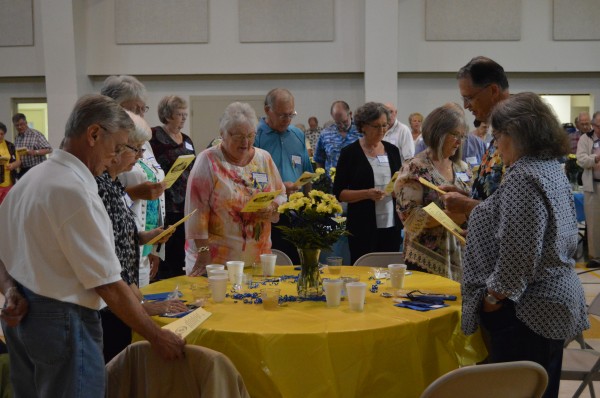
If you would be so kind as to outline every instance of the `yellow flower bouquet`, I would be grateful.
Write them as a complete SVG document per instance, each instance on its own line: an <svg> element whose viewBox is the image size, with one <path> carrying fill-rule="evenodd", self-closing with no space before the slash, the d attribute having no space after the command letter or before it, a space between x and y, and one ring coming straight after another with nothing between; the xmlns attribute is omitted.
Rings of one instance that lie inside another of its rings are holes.
<svg viewBox="0 0 600 398"><path fill-rule="evenodd" d="M312 190L306 197L301 191L290 195L289 201L279 206L278 212L289 217L291 226L277 226L282 232L284 238L295 245L300 256L301 264L301 270L298 280L298 295L303 298L314 298L322 295L321 283L319 276L318 261L321 249L330 248L341 236L349 234L345 228L346 221L345 217L340 217L342 207L333 195L317 190Z"/></svg>

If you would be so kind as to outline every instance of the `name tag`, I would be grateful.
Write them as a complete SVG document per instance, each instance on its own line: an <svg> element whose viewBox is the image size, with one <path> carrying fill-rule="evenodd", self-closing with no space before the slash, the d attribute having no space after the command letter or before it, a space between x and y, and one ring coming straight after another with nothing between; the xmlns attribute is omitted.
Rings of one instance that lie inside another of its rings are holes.
<svg viewBox="0 0 600 398"><path fill-rule="evenodd" d="M297 155L293 155L291 156L292 164L295 165L300 165L302 163L301 158L301 157Z"/></svg>
<svg viewBox="0 0 600 398"><path fill-rule="evenodd" d="M595 141L593 144L593 148L598 149L596 148L600 148L600 141Z"/></svg>
<svg viewBox="0 0 600 398"><path fill-rule="evenodd" d="M384 163L388 164L389 163L388 156L386 155L378 155L377 158L379 163Z"/></svg>
<svg viewBox="0 0 600 398"><path fill-rule="evenodd" d="M478 162L477 157L468 157L464 160L466 160L466 162L472 166L474 166L478 164Z"/></svg>
<svg viewBox="0 0 600 398"><path fill-rule="evenodd" d="M185 142L185 148L191 151L195 150L194 149L192 145L188 142Z"/></svg>
<svg viewBox="0 0 600 398"><path fill-rule="evenodd" d="M457 172L456 175L457 178L462 181L465 182L469 181L469 176L464 172Z"/></svg>
<svg viewBox="0 0 600 398"><path fill-rule="evenodd" d="M253 172L252 175L254 180L258 183L268 183L268 177L266 173Z"/></svg>

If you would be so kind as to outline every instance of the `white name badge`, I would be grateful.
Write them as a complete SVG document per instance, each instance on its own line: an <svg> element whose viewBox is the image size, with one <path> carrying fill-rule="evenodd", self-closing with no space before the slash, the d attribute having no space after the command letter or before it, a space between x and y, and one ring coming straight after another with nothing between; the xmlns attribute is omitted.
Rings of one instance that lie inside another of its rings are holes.
<svg viewBox="0 0 600 398"><path fill-rule="evenodd" d="M302 161L301 162L301 157L297 155L293 155L291 156L292 164L296 165L300 165Z"/></svg>
<svg viewBox="0 0 600 398"><path fill-rule="evenodd" d="M194 150L193 146L188 142L185 142L185 148L192 151Z"/></svg>
<svg viewBox="0 0 600 398"><path fill-rule="evenodd" d="M253 172L252 175L253 175L253 179L258 183L268 183L268 177L266 173Z"/></svg>
<svg viewBox="0 0 600 398"><path fill-rule="evenodd" d="M389 163L389 160L387 155L378 155L377 158L379 163Z"/></svg>
<svg viewBox="0 0 600 398"><path fill-rule="evenodd" d="M600 141L596 141L595 143L594 141L593 148L600 148Z"/></svg>
<svg viewBox="0 0 600 398"><path fill-rule="evenodd" d="M457 172L456 175L457 178L464 182L470 181L469 180L469 176L464 172Z"/></svg>
<svg viewBox="0 0 600 398"><path fill-rule="evenodd" d="M466 162L472 166L478 165L477 164L477 157L468 157L464 160L466 160Z"/></svg>

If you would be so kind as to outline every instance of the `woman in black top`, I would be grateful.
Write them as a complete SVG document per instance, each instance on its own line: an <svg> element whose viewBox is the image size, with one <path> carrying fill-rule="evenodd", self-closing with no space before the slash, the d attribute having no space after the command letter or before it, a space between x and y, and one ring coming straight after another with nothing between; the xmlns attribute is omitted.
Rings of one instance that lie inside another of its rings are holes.
<svg viewBox="0 0 600 398"><path fill-rule="evenodd" d="M365 253L388 251L399 251L401 242L401 224L395 210L395 199L392 193L387 193L385 189L396 171L402 166L399 150L396 146L382 140L391 123L389 110L381 103L370 102L356 109L354 121L358 129L363 135L360 139L342 149L337 165L336 176L333 190L338 200L348 203L347 220L347 228L351 234L348 238L352 264Z"/></svg>

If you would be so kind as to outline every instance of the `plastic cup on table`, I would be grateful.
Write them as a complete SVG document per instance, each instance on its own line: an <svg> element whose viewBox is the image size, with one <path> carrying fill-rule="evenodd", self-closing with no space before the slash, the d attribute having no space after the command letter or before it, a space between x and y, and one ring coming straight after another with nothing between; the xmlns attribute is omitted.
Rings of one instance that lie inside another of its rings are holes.
<svg viewBox="0 0 600 398"><path fill-rule="evenodd" d="M224 270L225 268L225 266L221 264L207 264L205 268L207 272L207 273L211 270Z"/></svg>
<svg viewBox="0 0 600 398"><path fill-rule="evenodd" d="M261 254L260 256L263 274L265 276L273 276L275 272L275 268L276 264L277 256L276 254Z"/></svg>
<svg viewBox="0 0 600 398"><path fill-rule="evenodd" d="M280 289L278 288L269 287L261 289L261 297L264 310L272 310L277 309L279 305Z"/></svg>
<svg viewBox="0 0 600 398"><path fill-rule="evenodd" d="M219 275L217 276L213 276L209 277L209 285L213 301L216 303L220 303L224 301L226 296L228 277L224 275Z"/></svg>
<svg viewBox="0 0 600 398"><path fill-rule="evenodd" d="M241 285L243 276L245 262L241 261L227 261L226 263L227 269L229 273L229 278L230 282L234 285Z"/></svg>
<svg viewBox="0 0 600 398"><path fill-rule="evenodd" d="M360 280L360 276L358 275L342 275L340 278L343 282L341 297L347 297L347 295L345 287L349 282L359 282Z"/></svg>
<svg viewBox="0 0 600 398"><path fill-rule="evenodd" d="M404 285L404 279L407 267L406 264L388 264L388 268L390 279L392 289L402 289Z"/></svg>
<svg viewBox="0 0 600 398"><path fill-rule="evenodd" d="M323 282L323 286L325 293L326 297L327 307L338 307L340 304L342 289L344 282L340 279L324 279Z"/></svg>
<svg viewBox="0 0 600 398"><path fill-rule="evenodd" d="M341 274L343 257L333 256L329 256L331 257L327 257L327 267L329 274L334 275L339 275Z"/></svg>
<svg viewBox="0 0 600 398"><path fill-rule="evenodd" d="M346 290L348 298L349 304L350 309L354 311L363 311L366 292L366 283L362 282L350 282L346 284Z"/></svg>
<svg viewBox="0 0 600 398"><path fill-rule="evenodd" d="M207 275L209 277L211 276L224 275L228 277L229 277L229 273L227 270L221 269L222 270L217 269L215 270L208 270Z"/></svg>
<svg viewBox="0 0 600 398"><path fill-rule="evenodd" d="M207 299L210 298L210 290L209 286L205 285L195 284L196 283L190 285L193 300L192 304L196 305L200 307L203 306Z"/></svg>

